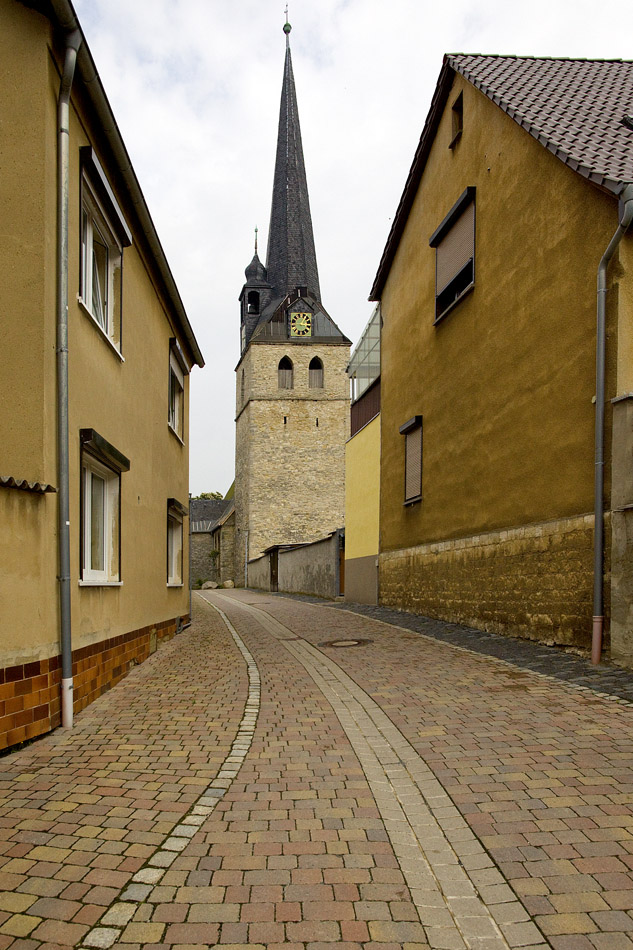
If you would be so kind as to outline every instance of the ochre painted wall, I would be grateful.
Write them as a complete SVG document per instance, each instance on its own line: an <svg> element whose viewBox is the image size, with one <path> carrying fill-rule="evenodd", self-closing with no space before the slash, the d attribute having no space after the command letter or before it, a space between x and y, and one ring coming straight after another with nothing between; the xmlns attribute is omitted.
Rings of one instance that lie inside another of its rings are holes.
<svg viewBox="0 0 633 950"><path fill-rule="evenodd" d="M155 268L133 209L128 207L118 172L77 76L72 94L70 118L69 339L70 514L72 631L74 651L136 632L144 644L160 629L174 633L177 618L188 614L188 520L184 521L184 586L166 587L167 498L188 502L188 435L184 446L168 428L169 340L176 335L186 353L187 347L156 276ZM3 121L0 238L1 303L4 368L0 378L1 474L58 484L56 425L56 103L59 86L59 56L46 18L16 2L0 5L0 57L4 66L0 91ZM57 517L57 494L38 495L0 487L0 597L3 623L0 644L0 668L18 668L41 663L59 655ZM121 359L79 303L80 146L92 144L133 234L133 244L123 253L123 341ZM130 471L121 475L121 587L80 587L80 428L93 428L131 460ZM188 430L188 377L185 377L185 434Z"/></svg>
<svg viewBox="0 0 633 950"><path fill-rule="evenodd" d="M3 364L0 381L0 475L58 485L55 445L50 433L55 424L55 184L56 180L55 105L49 101L50 59L47 44L49 33L47 20L13 1L0 5L0 60L3 64L0 88L0 112L2 119L0 194L0 316L3 350ZM24 653L31 659L50 654L55 645L57 620L57 556L56 529L57 495L40 495L0 487L0 612L3 621L0 642L0 667L11 665Z"/></svg>
<svg viewBox="0 0 633 950"><path fill-rule="evenodd" d="M408 222L383 293L381 529L383 551L585 513L593 509L593 455L596 268L617 223L617 204L563 165L482 94L458 76L450 96ZM475 290L434 327L435 250L429 247L429 237L467 186L476 186ZM398 426L417 413L424 417L423 503L403 507L404 441ZM464 90L464 132L455 150L449 149L452 100Z"/></svg>
<svg viewBox="0 0 633 950"><path fill-rule="evenodd" d="M372 555L376 558L379 548L380 453L380 416L376 416L346 443L345 496L345 561Z"/></svg>
<svg viewBox="0 0 633 950"><path fill-rule="evenodd" d="M382 296L381 381L381 602L491 629L586 647L591 636L596 292L597 265L618 224L618 202L573 172L463 78L456 76ZM607 385L605 492L607 539L605 554L605 602L608 621L610 597L611 398L633 387L633 344L631 284L625 277L633 241L628 235L609 270L607 306ZM444 319L434 326L435 252L428 239L466 188L476 187L475 287ZM415 414L424 417L422 502L404 506L404 440L398 428ZM455 148L451 151L451 105L462 91L464 130Z"/></svg>

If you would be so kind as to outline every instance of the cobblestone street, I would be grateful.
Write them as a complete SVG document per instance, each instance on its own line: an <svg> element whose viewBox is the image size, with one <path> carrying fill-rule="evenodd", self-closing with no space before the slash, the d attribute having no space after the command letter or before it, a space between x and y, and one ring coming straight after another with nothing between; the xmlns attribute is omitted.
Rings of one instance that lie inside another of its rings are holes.
<svg viewBox="0 0 633 950"><path fill-rule="evenodd" d="M561 676L546 675L547 651L538 646L539 670L486 653L484 646L457 645L400 625L346 609L251 591L194 593L194 623L78 716L73 732L59 731L0 760L0 950L66 947L106 948L273 947L281 943L296 950L324 950L335 942L347 950L550 948L557 950L633 950L633 707L625 700L633 675L614 670L592 680L583 667L574 677L564 656Z"/></svg>

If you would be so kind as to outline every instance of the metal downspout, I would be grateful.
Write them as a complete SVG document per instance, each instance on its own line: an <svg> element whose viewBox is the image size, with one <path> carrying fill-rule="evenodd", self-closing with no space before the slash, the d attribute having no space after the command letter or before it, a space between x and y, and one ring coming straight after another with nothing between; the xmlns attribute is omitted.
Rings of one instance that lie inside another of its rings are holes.
<svg viewBox="0 0 633 950"><path fill-rule="evenodd" d="M57 405L57 435L59 488L58 497L58 528L60 607L60 631L62 666L61 718L63 728L73 728L72 642L71 633L69 482L68 368L68 298L69 146L69 103L78 50L81 43L81 32L76 30L67 35L64 66L58 97L57 200Z"/></svg>
<svg viewBox="0 0 633 950"><path fill-rule="evenodd" d="M607 269L610 261L633 218L633 185L628 185L621 195L621 206L620 223L599 264L597 279L597 320L596 365L595 438L594 534L594 578L593 603L592 664L599 664L602 648L604 617L603 592L604 503L604 442L606 317Z"/></svg>

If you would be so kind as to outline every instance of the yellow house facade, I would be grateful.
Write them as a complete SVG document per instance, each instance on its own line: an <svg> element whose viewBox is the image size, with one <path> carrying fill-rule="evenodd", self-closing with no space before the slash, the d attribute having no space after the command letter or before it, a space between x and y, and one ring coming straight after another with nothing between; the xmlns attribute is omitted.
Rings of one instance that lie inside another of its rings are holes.
<svg viewBox="0 0 633 950"><path fill-rule="evenodd" d="M352 354L347 370L351 388L350 435L345 447L345 598L347 602L377 604L379 596L378 560L380 537L380 309L376 307Z"/></svg>
<svg viewBox="0 0 633 950"><path fill-rule="evenodd" d="M380 589L383 604L504 633L600 651L600 636L615 659L633 663L633 613L632 608L633 402L633 235L626 230L633 213L633 120L623 120L633 104L633 63L458 55L446 57L430 111L371 294L381 304L381 420ZM597 380L597 274L601 258L606 304L604 378Z"/></svg>
<svg viewBox="0 0 633 950"><path fill-rule="evenodd" d="M188 420L189 370L204 362L70 2L27 5L11 0L0 7L0 55L4 66L1 90L3 122L0 243L1 305L5 361L1 378L0 545L0 749L44 733L60 723L72 724L72 716L153 651L162 638L172 636L188 620Z"/></svg>

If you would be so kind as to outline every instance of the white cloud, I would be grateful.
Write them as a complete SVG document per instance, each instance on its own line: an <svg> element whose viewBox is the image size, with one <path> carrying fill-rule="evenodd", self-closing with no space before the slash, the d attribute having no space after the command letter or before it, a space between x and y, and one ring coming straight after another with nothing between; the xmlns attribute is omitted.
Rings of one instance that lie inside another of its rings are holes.
<svg viewBox="0 0 633 950"><path fill-rule="evenodd" d="M192 374L191 443L191 491L226 490L233 477L234 369L239 353L239 314L237 300L253 248L253 228L259 226L260 256L265 256L284 52L283 2L258 0L74 0L77 12L207 364ZM630 57L633 9L628 0L617 0L597 8L586 0L538 0L510 3L499 0L457 0L445 5L419 0L291 0L291 42L323 302L342 330L355 342L372 311L367 297L427 112L445 51L592 57Z"/></svg>

